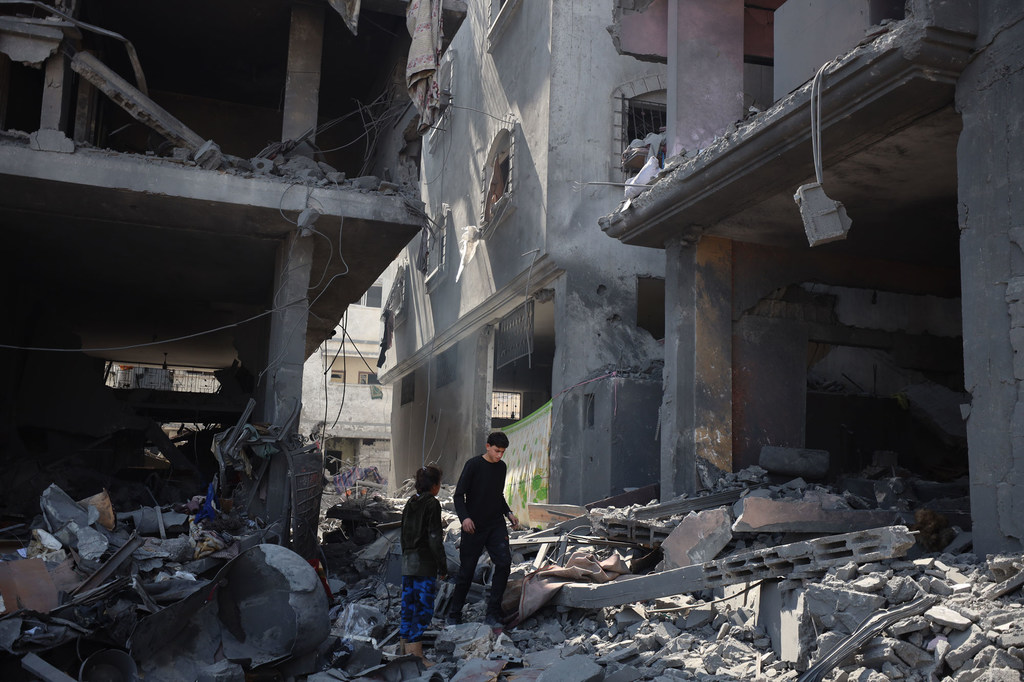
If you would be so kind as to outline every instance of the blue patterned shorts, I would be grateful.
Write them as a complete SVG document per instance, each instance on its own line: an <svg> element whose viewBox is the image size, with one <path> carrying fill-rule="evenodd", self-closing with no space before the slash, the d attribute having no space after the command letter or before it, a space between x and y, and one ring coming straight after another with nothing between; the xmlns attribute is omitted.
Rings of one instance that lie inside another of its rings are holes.
<svg viewBox="0 0 1024 682"><path fill-rule="evenodd" d="M409 642L416 642L420 640L430 624L433 617L436 591L436 578L419 576L403 576L402 583L401 622L399 633L401 638Z"/></svg>

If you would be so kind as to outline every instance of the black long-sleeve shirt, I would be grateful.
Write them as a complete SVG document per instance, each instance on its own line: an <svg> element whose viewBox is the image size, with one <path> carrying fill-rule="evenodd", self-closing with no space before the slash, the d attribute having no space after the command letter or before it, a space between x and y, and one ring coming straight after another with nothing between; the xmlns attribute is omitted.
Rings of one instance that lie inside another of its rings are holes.
<svg viewBox="0 0 1024 682"><path fill-rule="evenodd" d="M456 511L461 522L470 517L478 529L485 529L504 523L504 517L511 511L504 496L504 489L507 466L503 461L489 462L481 455L471 459L465 464L457 484L453 498Z"/></svg>

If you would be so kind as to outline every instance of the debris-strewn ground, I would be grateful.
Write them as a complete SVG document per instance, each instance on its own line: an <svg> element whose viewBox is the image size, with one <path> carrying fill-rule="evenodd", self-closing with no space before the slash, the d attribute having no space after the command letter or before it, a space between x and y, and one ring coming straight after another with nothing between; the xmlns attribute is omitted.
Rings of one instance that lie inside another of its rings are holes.
<svg viewBox="0 0 1024 682"><path fill-rule="evenodd" d="M762 579L748 557L741 568L754 572L750 581L591 609L549 604L498 633L483 624L483 603L469 604L464 625L443 626L444 599L424 652L437 663L429 672L450 679L528 679L591 680L749 679L864 680L1020 680L1024 662L1024 601L1019 590L1024 580L1022 556L994 556L981 559L968 552L971 534L949 523L966 517L961 485L933 483L895 475L892 468L869 469L842 492L796 479L771 481L764 470L755 467L723 478L712 491L692 499L621 508L596 509L561 532L566 546L546 555L545 564L562 563L575 552L599 559L616 552L634 566L648 565L647 574L697 572L718 566L728 575L730 560L815 537L842 537L816 529L845 525L850 532L884 523L911 527L916 542L899 556L866 562L840 556L811 577ZM402 661L397 636L400 591L394 583L397 557L396 532L383 523L376 539L359 546L353 537L345 541L353 558L335 571L333 542L324 543L331 575L344 576L346 587L334 612L334 636L381 652L383 665L366 672L372 678ZM522 541L546 534L526 531L512 533L517 559L505 604L524 576L533 573L537 548ZM340 507L363 508L367 519L402 509L405 490L394 498L375 497L344 501ZM315 679L358 678L362 671L340 656L334 668ZM449 560L458 561L459 524L447 502ZM352 610L379 614L372 626L352 627ZM725 518L726 538L720 521L697 523L709 511ZM662 515L657 510L690 508L690 512ZM703 570L688 560L687 552L705 562ZM700 499L735 501L705 507ZM327 519L326 541L338 524ZM628 541L655 538L650 547ZM814 566L805 566L802 575L814 574ZM482 598L483 584L470 593Z"/></svg>
<svg viewBox="0 0 1024 682"><path fill-rule="evenodd" d="M39 498L39 515L20 526L4 527L11 539L0 558L0 679L95 679L82 671L122 667L143 680L439 680L666 680L677 679L866 680L1020 680L1024 664L1024 557L973 555L964 482L927 482L889 465L870 468L832 488L754 467L722 477L700 496L617 506L615 498L589 510L571 505L548 505L536 515L566 519L512 532L513 571L504 602L510 618L502 630L482 624L490 564L482 559L461 625L444 626L451 583L440 586L437 616L423 651L436 664L428 670L398 642L401 508L411 491L408 484L391 496L371 481L340 483L327 478L313 558L280 546L280 531L217 499L213 488L185 502L123 509L104 494L77 501L54 484ZM441 493L450 576L457 573L460 526L447 487Z"/></svg>

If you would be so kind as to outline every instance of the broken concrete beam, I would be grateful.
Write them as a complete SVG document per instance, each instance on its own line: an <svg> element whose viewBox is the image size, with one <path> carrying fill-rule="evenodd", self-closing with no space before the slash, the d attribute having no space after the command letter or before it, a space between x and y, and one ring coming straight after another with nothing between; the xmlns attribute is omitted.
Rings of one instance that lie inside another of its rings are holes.
<svg viewBox="0 0 1024 682"><path fill-rule="evenodd" d="M660 485L656 483L627 491L623 493L591 502L584 505L588 511L598 508L602 508L617 507L621 508L633 505L645 505L659 497L660 493Z"/></svg>
<svg viewBox="0 0 1024 682"><path fill-rule="evenodd" d="M634 519L643 520L662 519L697 511L713 508L734 503L750 490L745 488L738 490L730 490L688 499L677 500L638 509L633 514Z"/></svg>
<svg viewBox="0 0 1024 682"><path fill-rule="evenodd" d="M758 464L769 472L774 473L813 479L819 479L824 478L828 471L830 462L830 453L825 450L772 446L764 446L761 450Z"/></svg>
<svg viewBox="0 0 1024 682"><path fill-rule="evenodd" d="M989 599L995 599L1005 595L1018 589L1024 584L1024 570L1020 570L1008 579L1004 581L991 586L985 589L982 594L983 597Z"/></svg>
<svg viewBox="0 0 1024 682"><path fill-rule="evenodd" d="M851 562L866 563L904 555L914 544L914 537L905 526L893 526L831 536L738 554L700 565L669 570L661 573L602 584L566 584L552 600L552 604L584 608L595 608L617 605L767 578L819 577L829 568Z"/></svg>
<svg viewBox="0 0 1024 682"><path fill-rule="evenodd" d="M824 509L820 500L813 501L763 498L750 496L740 500L735 506L736 520L732 527L733 532L788 532L835 533L872 528L905 522L898 511L876 510Z"/></svg>
<svg viewBox="0 0 1024 682"><path fill-rule="evenodd" d="M731 523L733 518L726 507L702 511L698 513L692 512L686 516L661 544L664 554L665 569L671 569L704 563L713 559L732 539Z"/></svg>
<svg viewBox="0 0 1024 682"><path fill-rule="evenodd" d="M195 153L204 143L204 139L177 119L91 54L86 52L77 52L71 61L71 68L83 78L91 83L132 116L141 122L149 126L178 146L185 147Z"/></svg>
<svg viewBox="0 0 1024 682"><path fill-rule="evenodd" d="M22 658L21 664L24 669L45 682L75 682L75 679L66 674L44 660L34 653L29 653Z"/></svg>

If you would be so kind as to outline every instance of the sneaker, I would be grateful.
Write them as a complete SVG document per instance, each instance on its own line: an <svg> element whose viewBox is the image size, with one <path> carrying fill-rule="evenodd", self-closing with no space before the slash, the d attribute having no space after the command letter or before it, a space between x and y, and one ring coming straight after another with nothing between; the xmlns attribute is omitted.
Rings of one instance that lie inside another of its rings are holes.
<svg viewBox="0 0 1024 682"><path fill-rule="evenodd" d="M500 628L504 626L504 621L502 614L492 611L488 611L485 616L483 622L490 627L495 628Z"/></svg>
<svg viewBox="0 0 1024 682"><path fill-rule="evenodd" d="M446 616L445 621L445 626L452 625L459 625L463 624L463 616L459 613L451 613Z"/></svg>

